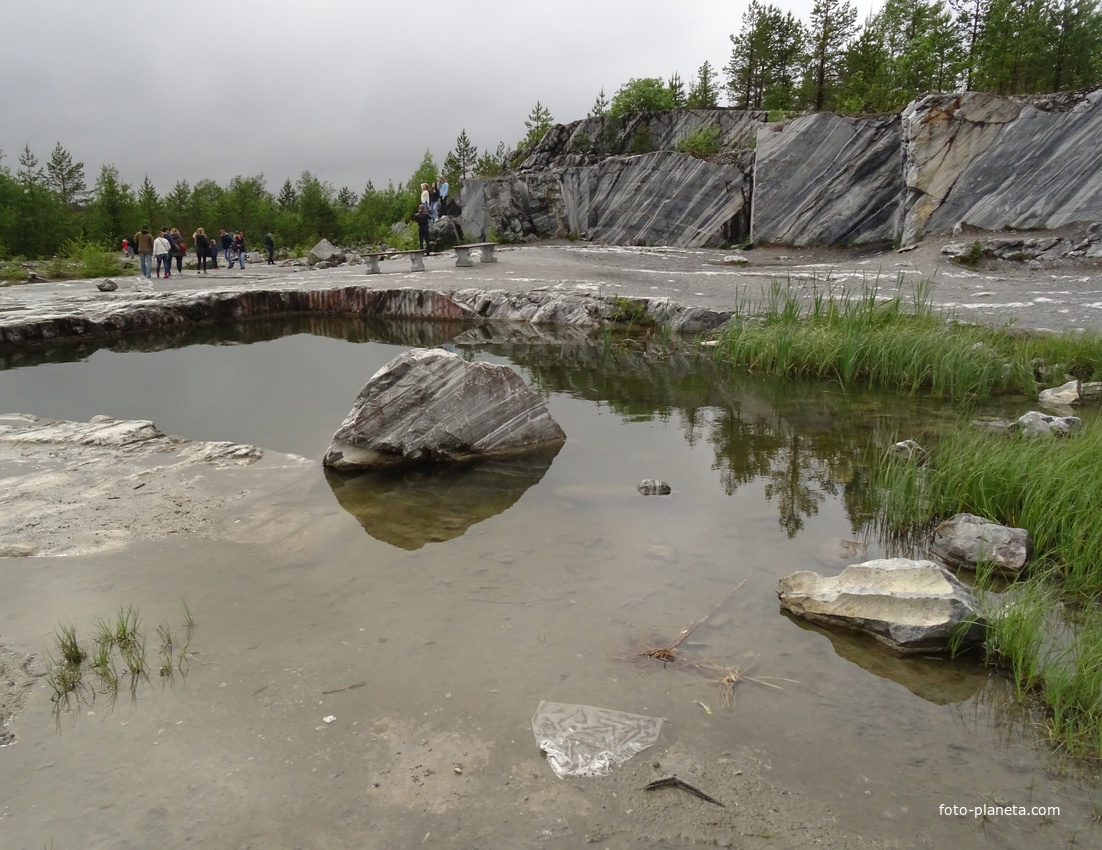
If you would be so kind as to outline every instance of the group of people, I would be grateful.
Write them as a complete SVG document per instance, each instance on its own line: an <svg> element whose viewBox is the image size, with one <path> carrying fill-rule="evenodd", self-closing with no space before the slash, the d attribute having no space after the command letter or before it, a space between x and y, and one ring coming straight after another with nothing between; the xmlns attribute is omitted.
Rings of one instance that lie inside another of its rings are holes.
<svg viewBox="0 0 1102 850"><path fill-rule="evenodd" d="M446 209L446 202L449 186L444 176L440 175L438 179L431 184L421 183L421 201L417 212L412 216L412 220L418 224L419 246L421 250L428 250L429 242L429 225L440 218L441 209Z"/></svg>
<svg viewBox="0 0 1102 850"><path fill-rule="evenodd" d="M159 235L154 236L149 226L145 224L132 240L123 239L123 249L129 258L136 252L139 258L142 276L152 278L154 270L154 258L156 263L155 271L158 278L171 276L174 258L177 272L182 273L183 258L187 250L187 246L177 228L163 227ZM198 263L197 274L205 274L210 269L218 269L218 258L221 251L227 268L232 268L237 261L244 270L247 249L243 231L231 234L223 228L217 237L209 236L201 226L191 235ZM274 237L269 232L264 239L268 254L268 264L274 264Z"/></svg>

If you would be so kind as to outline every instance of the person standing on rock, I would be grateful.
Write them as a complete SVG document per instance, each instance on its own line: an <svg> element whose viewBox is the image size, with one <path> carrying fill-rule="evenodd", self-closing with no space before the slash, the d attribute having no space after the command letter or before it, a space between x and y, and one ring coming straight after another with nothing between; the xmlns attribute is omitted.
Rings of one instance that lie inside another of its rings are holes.
<svg viewBox="0 0 1102 850"><path fill-rule="evenodd" d="M446 205L449 188L449 185L444 175L442 173L438 179L439 195L440 195L438 215L437 216L439 219L441 212L445 215L447 214L447 209Z"/></svg>
<svg viewBox="0 0 1102 850"><path fill-rule="evenodd" d="M245 269L245 254L247 250L244 237L243 232L239 231L233 236L233 248L236 253L239 260L241 269Z"/></svg>
<svg viewBox="0 0 1102 850"><path fill-rule="evenodd" d="M209 254L210 244L203 228L199 226L193 235L193 240L196 252L199 267L197 273L202 274L207 273L207 262Z"/></svg>
<svg viewBox="0 0 1102 850"><path fill-rule="evenodd" d="M164 277L167 278L171 276L171 258L172 244L168 237L168 228L161 229L161 234L154 240L153 247L153 253L156 257L157 263L157 277L160 278L162 266L164 267Z"/></svg>
<svg viewBox="0 0 1102 850"><path fill-rule="evenodd" d="M264 244L268 254L267 265L274 265L274 255L275 243L273 234L269 232L264 235Z"/></svg>
<svg viewBox="0 0 1102 850"><path fill-rule="evenodd" d="M154 247L154 238L150 231L149 225L143 225L140 232L135 234L134 241L137 247L142 275L147 278L151 278L152 274Z"/></svg>
<svg viewBox="0 0 1102 850"><path fill-rule="evenodd" d="M427 203L422 203L417 212L412 216L412 220L416 222L418 226L419 246L421 250L428 252L429 240L429 225L431 218Z"/></svg>
<svg viewBox="0 0 1102 850"><path fill-rule="evenodd" d="M426 183L421 183L421 196L420 203L428 209L429 199L429 185Z"/></svg>
<svg viewBox="0 0 1102 850"><path fill-rule="evenodd" d="M222 229L220 235L220 243L223 251L225 263L228 267L232 267L231 251L233 246L233 237L224 229Z"/></svg>
<svg viewBox="0 0 1102 850"><path fill-rule="evenodd" d="M440 195L437 183L434 181L429 188L429 205L432 217L432 221L436 221L439 217L440 201Z"/></svg>

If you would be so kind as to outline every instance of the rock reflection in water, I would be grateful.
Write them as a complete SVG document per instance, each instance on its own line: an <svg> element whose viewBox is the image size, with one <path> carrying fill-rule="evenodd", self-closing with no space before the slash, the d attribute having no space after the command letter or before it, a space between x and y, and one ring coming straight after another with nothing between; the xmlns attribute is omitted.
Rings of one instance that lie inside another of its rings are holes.
<svg viewBox="0 0 1102 850"><path fill-rule="evenodd" d="M433 542L442 542L462 536L471 526L504 512L519 500L524 493L542 479L558 452L558 446L552 450L507 460L496 460L467 464L451 464L443 467L427 466L399 473L367 473L351 477L326 469L326 477L341 507L357 519L371 537L401 549L415 550Z"/></svg>
<svg viewBox="0 0 1102 850"><path fill-rule="evenodd" d="M847 632L826 629L782 611L782 615L804 630L815 632L828 637L836 654L878 677L895 681L920 698L937 705L950 705L964 702L977 696L987 684L989 671L980 664L959 658L953 660L897 655L871 637Z"/></svg>

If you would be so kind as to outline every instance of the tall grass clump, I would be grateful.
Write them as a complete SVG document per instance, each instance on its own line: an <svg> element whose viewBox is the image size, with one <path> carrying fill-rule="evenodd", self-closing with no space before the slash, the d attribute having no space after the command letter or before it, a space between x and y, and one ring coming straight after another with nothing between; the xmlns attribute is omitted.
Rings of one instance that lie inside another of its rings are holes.
<svg viewBox="0 0 1102 850"><path fill-rule="evenodd" d="M867 284L857 292L830 285L829 278L802 289L785 279L776 279L758 303L742 302L719 338L717 356L753 371L795 378L825 379L846 386L863 385L968 401L1006 393L1034 394L1038 370L1062 375L1067 370L1088 380L1102 370L1102 339L1090 334L1068 339L1055 335L1025 335L956 321L950 314L935 309L930 299L932 282L919 283L908 296L898 291L886 297L875 284Z"/></svg>
<svg viewBox="0 0 1102 850"><path fill-rule="evenodd" d="M1042 704L1047 728L1054 741L1076 756L1102 757L1102 546L1102 475L1098 474L1097 458L1102 457L1102 421L1092 420L1066 438L980 431L967 422L940 435L921 460L905 459L888 452L874 455L870 479L884 529L891 535L922 538L935 523L962 511L1030 531L1034 549L1026 578L1011 585L1004 595L981 594L987 627L985 646L988 661L1006 671L1022 699L1036 699ZM1006 579L980 567L976 584L984 592Z"/></svg>

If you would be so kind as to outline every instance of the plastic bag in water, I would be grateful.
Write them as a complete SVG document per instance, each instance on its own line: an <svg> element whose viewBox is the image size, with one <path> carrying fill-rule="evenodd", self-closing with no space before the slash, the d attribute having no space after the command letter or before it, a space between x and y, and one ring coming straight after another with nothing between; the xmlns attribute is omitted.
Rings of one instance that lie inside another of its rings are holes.
<svg viewBox="0 0 1102 850"><path fill-rule="evenodd" d="M655 743L661 730L663 719L589 706L542 701L532 721L533 732L538 745L545 754L551 767L560 778L571 776L605 776L632 757Z"/></svg>

